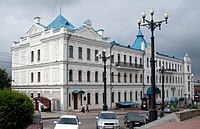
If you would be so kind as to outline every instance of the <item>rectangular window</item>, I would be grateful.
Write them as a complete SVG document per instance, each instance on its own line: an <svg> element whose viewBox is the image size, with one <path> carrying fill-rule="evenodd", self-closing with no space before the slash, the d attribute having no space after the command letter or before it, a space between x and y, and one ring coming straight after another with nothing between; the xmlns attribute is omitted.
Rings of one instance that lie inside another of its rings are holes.
<svg viewBox="0 0 200 129"><path fill-rule="evenodd" d="M124 92L124 100L126 103L127 99L127 94L128 93Z"/></svg>
<svg viewBox="0 0 200 129"><path fill-rule="evenodd" d="M91 104L90 93L87 93L87 104Z"/></svg>
<svg viewBox="0 0 200 129"><path fill-rule="evenodd" d="M189 64L187 67L188 73L190 71Z"/></svg>
<svg viewBox="0 0 200 129"><path fill-rule="evenodd" d="M147 58L147 67L149 67L149 58Z"/></svg>
<svg viewBox="0 0 200 129"><path fill-rule="evenodd" d="M140 65L142 65L142 58L140 58Z"/></svg>
<svg viewBox="0 0 200 129"><path fill-rule="evenodd" d="M111 63L114 63L114 55L111 55Z"/></svg>
<svg viewBox="0 0 200 129"><path fill-rule="evenodd" d="M134 100L132 98L132 92L130 92L130 101Z"/></svg>
<svg viewBox="0 0 200 129"><path fill-rule="evenodd" d="M69 46L69 57L72 58L73 58L73 46Z"/></svg>
<svg viewBox="0 0 200 129"><path fill-rule="evenodd" d="M130 72L130 83L132 83L132 74Z"/></svg>
<svg viewBox="0 0 200 129"><path fill-rule="evenodd" d="M137 74L135 74L135 83L139 82L137 80Z"/></svg>
<svg viewBox="0 0 200 129"><path fill-rule="evenodd" d="M124 55L124 64L126 64L126 55Z"/></svg>
<svg viewBox="0 0 200 129"><path fill-rule="evenodd" d="M40 93L36 93L38 94L38 98L40 98Z"/></svg>
<svg viewBox="0 0 200 129"><path fill-rule="evenodd" d="M78 47L78 59L82 59L82 47Z"/></svg>
<svg viewBox="0 0 200 129"><path fill-rule="evenodd" d="M34 60L34 51L31 51L31 62L35 61Z"/></svg>
<svg viewBox="0 0 200 129"><path fill-rule="evenodd" d="M135 64L137 67L137 57L135 57Z"/></svg>
<svg viewBox="0 0 200 129"><path fill-rule="evenodd" d="M132 56L129 56L129 63L131 66L132 62Z"/></svg>
<svg viewBox="0 0 200 129"><path fill-rule="evenodd" d="M140 83L144 82L143 81L143 76L144 75L140 74Z"/></svg>
<svg viewBox="0 0 200 129"><path fill-rule="evenodd" d="M114 92L112 92L111 96L111 100L113 104L114 102Z"/></svg>
<svg viewBox="0 0 200 129"><path fill-rule="evenodd" d="M40 50L38 50L38 61L40 61Z"/></svg>
<svg viewBox="0 0 200 129"><path fill-rule="evenodd" d="M120 63L120 54L118 54L118 63Z"/></svg>
<svg viewBox="0 0 200 129"><path fill-rule="evenodd" d="M188 91L190 91L190 81L188 81Z"/></svg>
<svg viewBox="0 0 200 129"><path fill-rule="evenodd" d="M34 75L35 74L31 73L31 82L35 81L34 80Z"/></svg>
<svg viewBox="0 0 200 129"><path fill-rule="evenodd" d="M34 98L34 94L32 92L30 96L32 98Z"/></svg>
<svg viewBox="0 0 200 129"><path fill-rule="evenodd" d="M38 82L42 81L41 80L41 76L39 71L38 73Z"/></svg>
<svg viewBox="0 0 200 129"><path fill-rule="evenodd" d="M98 61L98 50L95 50L95 61Z"/></svg>
<svg viewBox="0 0 200 129"><path fill-rule="evenodd" d="M88 60L92 59L90 57L90 49L88 47L87 52L87 60Z"/></svg>
<svg viewBox="0 0 200 129"><path fill-rule="evenodd" d="M147 76L147 83L151 83L149 81L149 76Z"/></svg>
<svg viewBox="0 0 200 129"><path fill-rule="evenodd" d="M95 93L95 104L99 104L98 99L98 93Z"/></svg>
<svg viewBox="0 0 200 129"><path fill-rule="evenodd" d="M118 102L122 101L121 100L121 94L122 93L118 92Z"/></svg>
<svg viewBox="0 0 200 129"><path fill-rule="evenodd" d="M69 94L69 99L68 97L69 101L69 106L71 106L71 94Z"/></svg>

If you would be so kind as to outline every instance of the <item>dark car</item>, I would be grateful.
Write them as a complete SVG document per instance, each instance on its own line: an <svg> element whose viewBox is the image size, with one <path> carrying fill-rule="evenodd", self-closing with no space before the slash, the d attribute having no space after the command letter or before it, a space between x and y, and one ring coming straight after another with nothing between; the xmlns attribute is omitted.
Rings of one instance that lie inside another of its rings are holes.
<svg viewBox="0 0 200 129"><path fill-rule="evenodd" d="M32 121L31 125L29 125L27 129L43 129L43 124L40 112L38 111L34 111L34 115L33 122Z"/></svg>
<svg viewBox="0 0 200 129"><path fill-rule="evenodd" d="M137 112L129 112L125 114L124 119L124 125L125 123L127 127L128 126L133 123L135 125L141 125L146 124L146 119L145 115L143 115Z"/></svg>

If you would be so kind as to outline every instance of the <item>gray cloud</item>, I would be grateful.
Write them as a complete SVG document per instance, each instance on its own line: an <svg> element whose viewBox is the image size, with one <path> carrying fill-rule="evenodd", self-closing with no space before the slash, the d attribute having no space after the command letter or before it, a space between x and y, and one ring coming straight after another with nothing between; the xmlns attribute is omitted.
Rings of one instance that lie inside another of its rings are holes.
<svg viewBox="0 0 200 129"><path fill-rule="evenodd" d="M196 79L200 79L200 69L197 67L200 62L198 58L200 54L199 50L200 46L200 36L199 38L200 31L198 24L200 17L200 11L199 7L200 1L193 2L185 0L169 0L165 1L157 0L151 1L139 0L123 0L125 1L117 0L103 0L99 1L91 0L33 0L9 0L0 3L0 14L1 18L0 22L1 26L0 37L0 44L1 42L0 52L5 52L9 53L11 45L13 40L19 40L19 37L24 36L31 26L33 22L33 18L36 16L41 16L41 22L47 26L59 13L60 4L62 8L62 15L66 18L73 24L77 27L81 26L83 22L87 19L91 20L95 29L101 28L105 30L105 34L111 37L111 39L123 44L127 45L132 44L136 37L138 30L137 21L140 17L143 10L147 13L147 18L149 18L149 10L154 7L155 13L155 20L162 19L165 12L168 12L170 16L169 21L167 25L163 24L161 31L157 30L155 32L156 51L162 52L173 55L179 57L183 57L187 53L189 54L193 62L192 66L192 70L194 71ZM141 28L144 35L147 41L150 41L150 31L145 28ZM1 60L9 60L11 56L5 57L0 59ZM54 12L53 13L54 5L55 1L57 1ZM0 66L3 66L1 61Z"/></svg>

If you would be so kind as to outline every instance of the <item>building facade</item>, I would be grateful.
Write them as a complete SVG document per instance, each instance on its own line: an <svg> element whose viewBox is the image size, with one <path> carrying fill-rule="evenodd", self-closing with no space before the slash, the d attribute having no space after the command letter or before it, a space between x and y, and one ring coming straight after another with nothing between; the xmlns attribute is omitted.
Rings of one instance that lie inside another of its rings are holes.
<svg viewBox="0 0 200 129"><path fill-rule="evenodd" d="M48 98L51 102L51 110L80 110L82 106L88 104L91 109L103 108L103 92L104 84L103 79L104 65L101 59L95 55L102 53L105 49L106 55L110 57L106 62L107 102L109 108L114 108L117 102L132 101L139 102L140 104L142 98L147 95L147 91L151 86L151 70L150 66L151 50L150 43L146 42L140 29L133 44L126 46L118 43L114 41L110 41L109 37L104 36L103 29L96 30L93 28L90 20L86 20L81 27L76 28L66 19L61 14L47 26L41 24L40 17L36 17L32 26L25 36L20 38L19 42L13 42L13 46L11 47L12 55L12 80L13 78L12 87L13 89L24 92L32 98L40 96ZM189 98L193 96L191 70L191 62L190 57L186 54L183 58L179 58L158 52L155 53L156 61L156 86L161 89L162 80L161 79L161 67L164 67L164 73L165 99L169 99L172 97L183 97L187 96ZM161 99L161 95L157 95L157 100Z"/></svg>

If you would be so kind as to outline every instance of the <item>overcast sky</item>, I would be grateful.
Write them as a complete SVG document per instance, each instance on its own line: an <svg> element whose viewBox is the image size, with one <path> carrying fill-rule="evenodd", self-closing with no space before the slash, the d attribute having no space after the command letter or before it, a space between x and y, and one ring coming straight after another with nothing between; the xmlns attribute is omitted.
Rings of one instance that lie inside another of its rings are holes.
<svg viewBox="0 0 200 129"><path fill-rule="evenodd" d="M145 11L149 19L149 11L152 7L155 11L155 20L162 20L165 12L169 12L169 20L168 24L162 24L162 30L155 30L155 39L156 51L163 52L163 53L182 58L187 53L191 57L192 63L192 71L194 74L195 79L200 79L200 69L199 65L200 61L199 57L200 53L200 23L199 25L200 17L200 1L196 0L195 1L183 0L112 0L44 0L3 0L0 5L0 29L1 27L0 36L0 67L11 69L11 63L9 63L11 59L10 51L10 47L12 46L12 41L18 41L20 37L23 37L33 24L34 17L39 16L41 17L41 23L47 25L60 14L60 4L62 9L62 15L76 27L81 26L85 20L90 19L92 22L93 29L104 29L105 35L111 37L111 39L125 45L132 45L136 37L138 30L137 20L141 17L141 12ZM141 29L147 41L150 42L150 30L143 27Z"/></svg>

